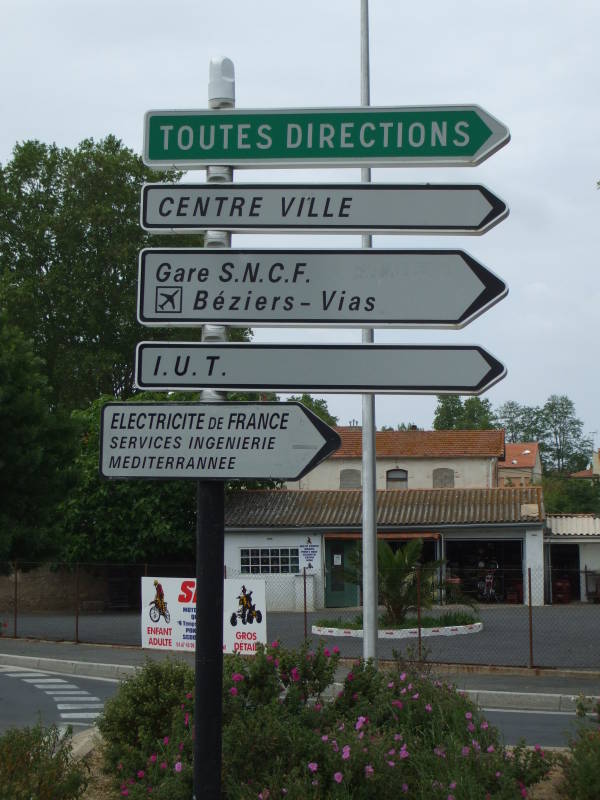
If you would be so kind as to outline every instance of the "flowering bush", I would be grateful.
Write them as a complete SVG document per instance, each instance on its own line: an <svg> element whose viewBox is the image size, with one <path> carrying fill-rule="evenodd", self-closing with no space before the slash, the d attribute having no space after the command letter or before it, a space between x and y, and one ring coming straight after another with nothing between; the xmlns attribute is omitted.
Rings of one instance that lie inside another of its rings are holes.
<svg viewBox="0 0 600 800"><path fill-rule="evenodd" d="M0 737L0 797L12 800L75 800L83 795L88 783L88 769L85 762L74 760L72 756L71 733L61 736L56 726L46 727L39 724L30 728L10 729Z"/></svg>
<svg viewBox="0 0 600 800"><path fill-rule="evenodd" d="M509 753L476 706L449 686L401 668L389 674L376 670L372 664L358 661L347 675L338 696L323 699L324 690L332 683L340 655L322 645L311 651L307 645L294 652L275 644L259 648L255 657L226 656L223 692L223 796L230 800L357 798L363 800L409 797L413 800L510 800L528 796L528 787L540 780L551 766L541 749L531 751L522 746ZM189 692L180 698L168 733L157 740L141 762L119 772L120 793L135 800L149 796L174 800L192 795L192 698Z"/></svg>
<svg viewBox="0 0 600 800"><path fill-rule="evenodd" d="M568 755L562 756L560 760L563 772L563 778L560 788L561 796L570 800L598 800L600 796L600 728L592 729L586 725L581 725L575 738L570 741Z"/></svg>

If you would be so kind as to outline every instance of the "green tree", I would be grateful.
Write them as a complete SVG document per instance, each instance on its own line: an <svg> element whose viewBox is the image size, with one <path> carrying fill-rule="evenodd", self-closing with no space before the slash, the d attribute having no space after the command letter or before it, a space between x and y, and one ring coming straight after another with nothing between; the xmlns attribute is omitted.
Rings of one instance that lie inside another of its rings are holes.
<svg viewBox="0 0 600 800"><path fill-rule="evenodd" d="M577 478L570 478L563 476L552 475L543 477L543 484L544 502L546 513L553 514L574 514L583 513L600 515L600 482Z"/></svg>
<svg viewBox="0 0 600 800"><path fill-rule="evenodd" d="M116 398L104 395L86 409L73 411L73 417L79 422L82 433L76 465L81 477L79 482L64 500L61 506L63 533L61 558L69 562L90 562L136 563L158 561L175 563L185 560L193 560L195 551L195 482L186 480L153 481L149 480L105 480L98 475L101 407ZM144 393L144 401L158 399L157 395Z"/></svg>
<svg viewBox="0 0 600 800"><path fill-rule="evenodd" d="M313 412L327 424L334 427L338 424L338 417L332 415L328 408L326 400L322 399L317 399L308 394L305 393L300 396L292 396L287 400L290 402L292 401L300 403Z"/></svg>
<svg viewBox="0 0 600 800"><path fill-rule="evenodd" d="M58 501L72 484L75 474L72 467L77 445L77 428L67 415L52 405L43 363L34 353L33 346L18 329L7 321L7 315L0 312L0 560L40 560L56 552L60 541L57 508Z"/></svg>
<svg viewBox="0 0 600 800"><path fill-rule="evenodd" d="M44 359L54 402L68 409L85 408L103 393L125 398L133 394L133 368L135 345L142 339L180 339L177 329L144 328L136 322L137 271L138 253L144 247L172 244L172 239L145 233L139 225L140 188L144 182L176 180L178 173L153 171L135 154L112 135L97 143L88 138L73 150L30 141L15 146L12 160L0 170L0 304L6 307L10 317L34 342L35 352ZM196 236L178 237L178 246L200 246L203 238ZM246 329L232 331L231 337L248 338ZM191 340L200 338L200 328L185 334Z"/></svg>
<svg viewBox="0 0 600 800"><path fill-rule="evenodd" d="M463 414L461 422L461 428L469 430L485 430L497 428L496 419L489 400L473 396L467 398L463 404Z"/></svg>
<svg viewBox="0 0 600 800"><path fill-rule="evenodd" d="M591 460L593 444L591 439L583 435L583 422L576 417L574 403L565 395L551 395L544 405L542 412L547 434L543 443L543 456L546 469L558 472L572 472L584 469L588 466Z"/></svg>
<svg viewBox="0 0 600 800"><path fill-rule="evenodd" d="M435 430L485 430L497 427L496 419L489 400L480 398L475 396L466 398L464 403L458 395L438 395L433 425Z"/></svg>
<svg viewBox="0 0 600 800"><path fill-rule="evenodd" d="M450 394L446 395L438 395L433 424L434 430L452 430L459 429L463 416L464 409L461 399L458 395Z"/></svg>

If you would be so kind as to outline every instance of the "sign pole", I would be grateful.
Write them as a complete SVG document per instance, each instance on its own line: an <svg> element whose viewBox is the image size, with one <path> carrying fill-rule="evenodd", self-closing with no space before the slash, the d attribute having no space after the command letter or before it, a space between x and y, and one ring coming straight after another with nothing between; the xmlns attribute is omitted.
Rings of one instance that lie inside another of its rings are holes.
<svg viewBox="0 0 600 800"><path fill-rule="evenodd" d="M224 481L197 481L196 576L196 635L195 658L194 743L194 800L221 800L221 787L222 697L223 673L223 583L224 541Z"/></svg>
<svg viewBox="0 0 600 800"><path fill-rule="evenodd" d="M197 485L196 561L196 619L194 723L195 727L193 784L194 800L220 800L221 794L223 654L223 576L224 552L224 481L199 481ZM235 105L235 79L233 62L227 58L215 58L210 61L208 99L210 109L231 108ZM232 168L225 166L208 166L207 171L207 183L232 182ZM230 248L231 234L223 231L206 231L204 246ZM204 325L202 341L226 342L226 327L218 325ZM201 392L201 401L222 400L227 396L222 392L206 389Z"/></svg>
<svg viewBox="0 0 600 800"><path fill-rule="evenodd" d="M362 396L362 502L363 528L362 532L363 620L363 656L365 660L372 659L377 662L378 621L377 612L378 590L377 565L376 504L375 428L375 394L369 393ZM361 0L361 105L366 106L370 105L369 70L369 49L368 0ZM365 328L362 332L362 344L374 343L374 332L372 328ZM361 181L368 184L371 180L371 169L363 167L361 171ZM370 249L372 245L372 235L362 235L362 249Z"/></svg>

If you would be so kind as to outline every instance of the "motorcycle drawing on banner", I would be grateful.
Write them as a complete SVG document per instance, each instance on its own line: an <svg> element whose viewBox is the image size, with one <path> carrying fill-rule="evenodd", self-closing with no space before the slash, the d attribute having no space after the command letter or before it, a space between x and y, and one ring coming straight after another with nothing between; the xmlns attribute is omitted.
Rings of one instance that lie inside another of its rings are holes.
<svg viewBox="0 0 600 800"><path fill-rule="evenodd" d="M252 624L255 620L259 625L262 621L262 614L261 610L256 608L256 604L252 602L253 590L247 590L245 584L241 586L241 592L237 597L238 603L238 607L231 615L230 620L230 624L235 627L239 618L243 625Z"/></svg>

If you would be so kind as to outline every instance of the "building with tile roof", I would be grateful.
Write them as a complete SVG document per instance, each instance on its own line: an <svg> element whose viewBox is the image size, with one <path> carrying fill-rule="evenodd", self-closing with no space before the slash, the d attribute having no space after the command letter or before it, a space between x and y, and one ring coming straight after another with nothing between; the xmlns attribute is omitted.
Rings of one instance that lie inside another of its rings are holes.
<svg viewBox="0 0 600 800"><path fill-rule="evenodd" d="M480 488L492 488L498 486L498 463L505 455L504 430L428 431L410 430L406 431L377 431L375 436L376 456L376 485L378 489ZM288 482L286 486L291 489L314 490L354 489L361 487L362 431L361 427L336 427L342 441L339 450L299 481Z"/></svg>
<svg viewBox="0 0 600 800"><path fill-rule="evenodd" d="M229 497L226 507L225 563L228 577L248 575L259 576L267 581L267 603L272 610L287 610L302 602L302 567L307 563L303 553L310 552L308 591L309 607L333 607L358 605L358 588L346 579L345 572L351 553L362 536L362 492L358 490L282 490L236 492ZM537 606L544 603L543 554L544 505L541 487L503 488L377 490L377 535L395 548L409 538L421 538L425 541L423 560L446 559L446 568L468 591L474 591L482 569L494 569L498 598L522 601L527 595L525 576L528 568L533 569L532 600Z"/></svg>
<svg viewBox="0 0 600 800"><path fill-rule="evenodd" d="M525 486L541 484L542 480L542 467L538 443L534 442L524 443L506 443L504 457L498 461L498 486Z"/></svg>

